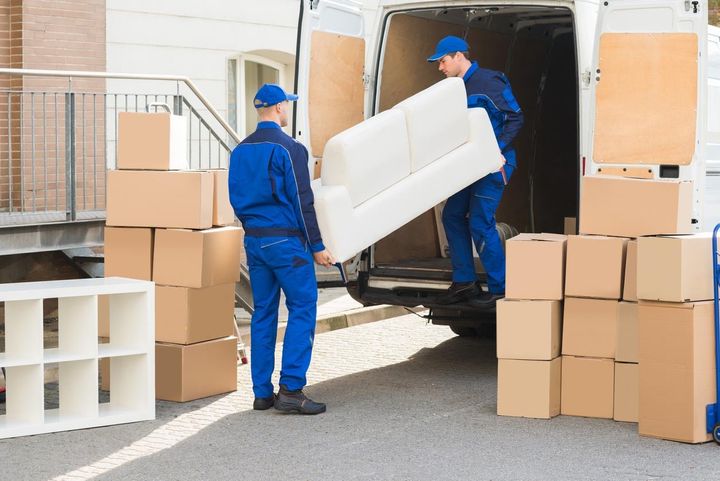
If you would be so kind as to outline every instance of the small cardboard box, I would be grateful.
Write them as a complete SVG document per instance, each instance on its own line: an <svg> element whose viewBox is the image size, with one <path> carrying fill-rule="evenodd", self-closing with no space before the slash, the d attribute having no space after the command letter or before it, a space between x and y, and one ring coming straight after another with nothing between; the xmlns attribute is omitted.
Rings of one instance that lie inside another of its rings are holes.
<svg viewBox="0 0 720 481"><path fill-rule="evenodd" d="M604 358L615 358L616 331L618 320L619 302L615 300L587 299L578 298L566 298L564 307L563 328L562 355Z"/></svg>
<svg viewBox="0 0 720 481"><path fill-rule="evenodd" d="M203 229L212 227L213 199L213 176L210 172L190 171L171 172L114 170L107 173L107 225L112 226Z"/></svg>
<svg viewBox="0 0 720 481"><path fill-rule="evenodd" d="M641 302L638 307L640 376L639 385L639 434L646 436L691 443L710 441L711 437L706 431L706 406L715 402L715 354L713 302L705 302L685 304Z"/></svg>
<svg viewBox="0 0 720 481"><path fill-rule="evenodd" d="M502 359L498 360L498 387L497 414L501 416L511 416L548 419L558 415L560 411L561 363L561 358L556 358L550 361L516 360Z"/></svg>
<svg viewBox="0 0 720 481"><path fill-rule="evenodd" d="M667 236L645 237L638 239L638 263L637 298L644 300L675 302L689 302L709 300L713 299L713 278L711 256L711 234L706 234Z"/></svg>
<svg viewBox="0 0 720 481"><path fill-rule="evenodd" d="M154 257L153 279L157 284L173 286L199 288L236 282L239 278L240 266L240 255L242 248L242 232L240 228L230 226L197 231L174 229L156 229Z"/></svg>
<svg viewBox="0 0 720 481"><path fill-rule="evenodd" d="M687 233L692 233L692 198L693 184L689 181L659 180L649 180L604 176L583 176L582 181L580 207L580 232L584 234L594 234L627 237L637 237L645 235Z"/></svg>
<svg viewBox="0 0 720 481"><path fill-rule="evenodd" d="M225 226L234 224L235 220L234 210L230 204L228 182L228 169L221 169L209 171L213 174L214 184L213 209L213 226Z"/></svg>
<svg viewBox="0 0 720 481"><path fill-rule="evenodd" d="M638 422L639 376L639 368L638 364L632 363L625 363L615 362L615 369L614 413L614 420L626 422Z"/></svg>
<svg viewBox="0 0 720 481"><path fill-rule="evenodd" d="M104 277L122 277L152 281L153 230L150 228L136 228L106 227L104 234Z"/></svg>
<svg viewBox="0 0 720 481"><path fill-rule="evenodd" d="M519 234L506 242L506 298L513 299L552 300L563 300L565 261L565 248L567 237L562 234Z"/></svg>
<svg viewBox="0 0 720 481"><path fill-rule="evenodd" d="M561 414L565 415L613 419L614 389L614 361L610 359L587 358L568 356L562 356L562 375Z"/></svg>
<svg viewBox="0 0 720 481"><path fill-rule="evenodd" d="M119 112L118 117L118 135L117 168L124 170L185 170L189 168L187 134L187 121L184 117L163 113Z"/></svg>
<svg viewBox="0 0 720 481"><path fill-rule="evenodd" d="M169 286L156 286L156 331L156 341L186 345L229 336L233 335L234 309L234 283L230 283L198 289Z"/></svg>
<svg viewBox="0 0 720 481"><path fill-rule="evenodd" d="M623 272L627 239L601 236L569 236L567 244L567 261L565 291L566 296L606 299L620 299L622 295Z"/></svg>
<svg viewBox="0 0 720 481"><path fill-rule="evenodd" d="M155 359L156 363L156 399L183 402L229 392L237 390L237 337L228 337L189 345L156 343Z"/></svg>
<svg viewBox="0 0 720 481"><path fill-rule="evenodd" d="M623 287L623 300L631 302L638 302L637 293L637 240L630 240L627 245L624 280Z"/></svg>
<svg viewBox="0 0 720 481"><path fill-rule="evenodd" d="M615 359L620 362L629 363L635 363L639 362L638 347L638 304L630 302L620 302L617 321Z"/></svg>
<svg viewBox="0 0 720 481"><path fill-rule="evenodd" d="M562 305L560 301L516 300L503 299L497 302L497 358L504 359L545 360L549 361L558 357L560 353Z"/></svg>

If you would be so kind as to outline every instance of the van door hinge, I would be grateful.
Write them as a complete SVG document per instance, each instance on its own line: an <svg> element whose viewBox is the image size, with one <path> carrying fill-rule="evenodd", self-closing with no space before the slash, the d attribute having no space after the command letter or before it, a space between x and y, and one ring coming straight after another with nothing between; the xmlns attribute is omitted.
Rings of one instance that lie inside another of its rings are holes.
<svg viewBox="0 0 720 481"><path fill-rule="evenodd" d="M319 1L320 0L311 0L310 3L310 9L313 10L317 9L317 8Z"/></svg>
<svg viewBox="0 0 720 481"><path fill-rule="evenodd" d="M697 0L685 0L685 9L688 13L692 7L692 13L698 14L699 1Z"/></svg>
<svg viewBox="0 0 720 481"><path fill-rule="evenodd" d="M367 90L369 89L373 80L371 76L367 73L363 73L362 78L364 89Z"/></svg>
<svg viewBox="0 0 720 481"><path fill-rule="evenodd" d="M590 86L591 78L591 72L588 68L588 70L583 71L582 76L581 74L582 82L584 87L588 87Z"/></svg>

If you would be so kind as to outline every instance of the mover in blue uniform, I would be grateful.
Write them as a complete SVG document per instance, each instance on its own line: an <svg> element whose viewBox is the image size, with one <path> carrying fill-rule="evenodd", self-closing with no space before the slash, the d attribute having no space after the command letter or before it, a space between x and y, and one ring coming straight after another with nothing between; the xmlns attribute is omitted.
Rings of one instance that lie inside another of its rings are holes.
<svg viewBox="0 0 720 481"><path fill-rule="evenodd" d="M437 299L440 304L450 304L470 300L491 305L504 296L505 288L505 256L496 228L495 213L506 185L516 167L516 157L512 142L523 125L523 114L513 94L509 81L503 73L478 67L478 63L469 61L469 46L462 38L449 36L442 39L437 45L435 53L426 60L438 63L438 69L448 77L458 77L464 79L468 100L468 108L482 107L486 110L490 119L501 151L505 160L503 171L490 174L449 198L443 211L442 219L449 245L453 271L452 285L447 292ZM488 292L481 291L478 285L473 258L472 247L473 241L488 276Z"/></svg>
<svg viewBox="0 0 720 481"><path fill-rule="evenodd" d="M229 172L229 191L231 204L245 231L245 244L255 309L251 321L251 368L254 396L254 410L265 410L274 406L277 410L305 414L317 414L326 411L326 405L312 401L303 394L312 350L316 320L317 286L313 261L327 267L334 263L333 257L323 244L316 217L308 167L308 153L305 147L283 132L281 128L287 125L289 101L298 100L296 95L288 94L278 85L264 84L253 99L259 118L257 130L238 145L231 154ZM273 373L280 293L281 289L285 295L289 314L283 347L279 393L275 394L271 379Z"/></svg>

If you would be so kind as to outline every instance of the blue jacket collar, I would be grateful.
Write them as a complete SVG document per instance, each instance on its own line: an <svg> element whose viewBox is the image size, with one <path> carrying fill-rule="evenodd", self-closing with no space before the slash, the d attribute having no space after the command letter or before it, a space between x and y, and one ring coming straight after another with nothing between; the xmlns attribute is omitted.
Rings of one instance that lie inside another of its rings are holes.
<svg viewBox="0 0 720 481"><path fill-rule="evenodd" d="M257 124L257 130L266 129L281 129L280 125L273 121L262 121Z"/></svg>
<svg viewBox="0 0 720 481"><path fill-rule="evenodd" d="M463 81L467 83L471 76L477 71L479 67L476 61L473 61L470 68L467 71L463 77Z"/></svg>

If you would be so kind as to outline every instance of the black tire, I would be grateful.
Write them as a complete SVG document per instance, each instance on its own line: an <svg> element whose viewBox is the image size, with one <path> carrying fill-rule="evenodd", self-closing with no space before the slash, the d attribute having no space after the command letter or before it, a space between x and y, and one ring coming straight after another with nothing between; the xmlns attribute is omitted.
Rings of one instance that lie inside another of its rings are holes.
<svg viewBox="0 0 720 481"><path fill-rule="evenodd" d="M477 334L475 328L466 326L455 326L457 325L449 325L452 332L461 337L475 337Z"/></svg>
<svg viewBox="0 0 720 481"><path fill-rule="evenodd" d="M359 281L351 281L346 284L346 289L349 295L356 301L361 304L365 307L369 306L373 304L363 300L360 295L359 285Z"/></svg>
<svg viewBox="0 0 720 481"><path fill-rule="evenodd" d="M713 439L717 442L716 443L720 444L720 424L716 424L713 429L712 434Z"/></svg>

